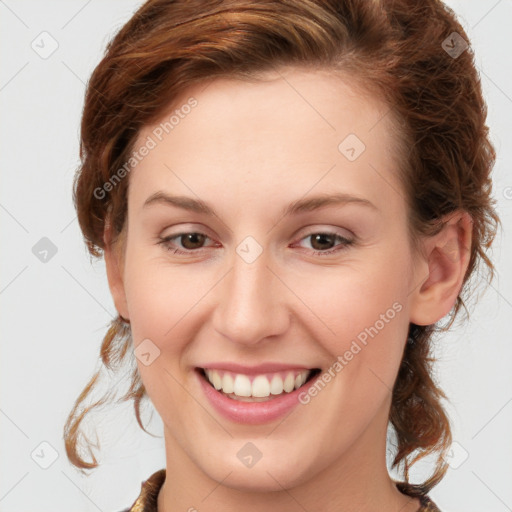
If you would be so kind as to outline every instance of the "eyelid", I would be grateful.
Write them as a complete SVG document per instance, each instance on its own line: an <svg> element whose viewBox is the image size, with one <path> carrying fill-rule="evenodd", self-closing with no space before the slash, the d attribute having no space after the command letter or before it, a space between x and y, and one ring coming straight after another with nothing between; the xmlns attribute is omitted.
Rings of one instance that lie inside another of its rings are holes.
<svg viewBox="0 0 512 512"><path fill-rule="evenodd" d="M338 226L334 226L322 224L312 224L305 227L301 228L296 236L301 239L308 235L319 233L327 233L339 236L343 238L355 238L356 235L353 232L346 228L342 228Z"/></svg>
<svg viewBox="0 0 512 512"><path fill-rule="evenodd" d="M159 244L170 244L171 240L178 239L185 235L190 234L196 234L203 235L207 240L214 241L211 245L192 250L178 248L178 251L187 252L185 253L194 254L199 253L203 250L218 245L208 234L198 230L185 230L176 233L172 233L168 235L162 236L157 238Z"/></svg>
<svg viewBox="0 0 512 512"><path fill-rule="evenodd" d="M167 238L174 237L185 234L196 233L204 235L211 239L214 239L213 232L211 230L202 224L192 223L185 223L171 226L167 226L161 233L166 233L170 230L169 234L163 234L158 237L160 238ZM173 227L178 230L176 232L172 231Z"/></svg>

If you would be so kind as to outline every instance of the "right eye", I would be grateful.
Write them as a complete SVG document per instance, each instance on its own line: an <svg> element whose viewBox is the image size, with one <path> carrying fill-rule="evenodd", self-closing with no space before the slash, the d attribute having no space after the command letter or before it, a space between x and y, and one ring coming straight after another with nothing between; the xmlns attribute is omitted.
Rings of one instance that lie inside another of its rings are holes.
<svg viewBox="0 0 512 512"><path fill-rule="evenodd" d="M205 240L210 238L206 235L199 232L184 232L161 238L158 244L162 245L167 250L175 254L190 254L197 251L203 248L201 246ZM171 242L177 238L184 249L176 248L174 242Z"/></svg>

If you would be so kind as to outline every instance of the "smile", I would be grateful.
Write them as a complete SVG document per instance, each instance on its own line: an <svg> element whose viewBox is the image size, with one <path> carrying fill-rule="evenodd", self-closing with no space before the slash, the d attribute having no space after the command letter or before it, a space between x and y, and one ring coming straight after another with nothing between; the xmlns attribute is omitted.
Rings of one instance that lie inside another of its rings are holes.
<svg viewBox="0 0 512 512"><path fill-rule="evenodd" d="M235 400L253 402L271 400L285 393L289 393L300 388L310 378L314 376L318 369L292 370L251 375L210 368L211 369L202 369L206 378L215 389Z"/></svg>
<svg viewBox="0 0 512 512"><path fill-rule="evenodd" d="M320 368L282 368L278 371L270 365L256 369L245 369L246 373L240 372L245 368L238 365L222 365L232 367L228 370L217 368L213 366L209 368L196 367L195 372L199 380L200 387L205 397L214 410L226 419L237 424L262 424L274 421L287 415L300 404L299 396L303 393L307 393L309 387L314 385L321 372Z"/></svg>

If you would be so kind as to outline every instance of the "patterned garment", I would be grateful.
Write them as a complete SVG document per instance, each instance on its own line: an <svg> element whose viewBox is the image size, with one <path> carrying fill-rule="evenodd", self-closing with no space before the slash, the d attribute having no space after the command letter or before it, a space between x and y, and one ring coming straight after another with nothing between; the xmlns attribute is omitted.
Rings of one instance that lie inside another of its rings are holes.
<svg viewBox="0 0 512 512"><path fill-rule="evenodd" d="M157 512L157 500L158 494L165 480L166 470L162 469L156 472L141 484L141 492L139 496L130 508L126 509L120 512ZM442 512L426 494L421 496L417 496L420 500L421 506L417 512Z"/></svg>

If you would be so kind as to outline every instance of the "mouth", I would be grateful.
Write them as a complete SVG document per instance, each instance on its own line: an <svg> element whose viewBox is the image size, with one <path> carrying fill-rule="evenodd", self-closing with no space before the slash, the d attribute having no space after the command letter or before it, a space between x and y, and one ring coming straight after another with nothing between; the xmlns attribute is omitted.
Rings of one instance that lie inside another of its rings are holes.
<svg viewBox="0 0 512 512"><path fill-rule="evenodd" d="M321 372L320 368L289 370L257 374L246 374L211 368L195 368L199 375L204 380L213 388L224 396L233 400L243 402L268 402L293 392L305 386Z"/></svg>

